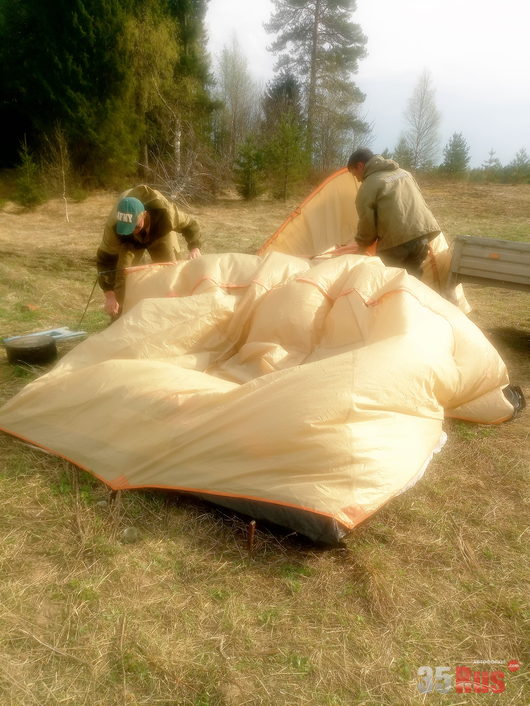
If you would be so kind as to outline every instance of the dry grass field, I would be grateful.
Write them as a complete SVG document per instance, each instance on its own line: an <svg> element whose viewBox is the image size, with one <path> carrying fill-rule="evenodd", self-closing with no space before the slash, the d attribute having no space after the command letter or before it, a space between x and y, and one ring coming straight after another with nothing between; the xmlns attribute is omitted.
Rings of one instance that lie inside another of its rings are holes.
<svg viewBox="0 0 530 706"><path fill-rule="evenodd" d="M529 412L498 428L447 421L448 442L417 486L387 505L348 537L343 548L325 550L281 530L258 525L254 555L247 554L244 519L172 493L131 492L112 503L105 487L84 472L3 434L0 438L0 704L4 706L55 705L296 706L389 706L487 704L520 706L530 703L528 584ZM94 255L113 194L101 193L69 206L69 223L59 198L27 213L4 201L0 225L0 335L6 336L57 326L77 327L94 282ZM431 185L423 191L448 236L471 234L522 240L530 238L530 186ZM530 399L530 298L528 293L469 285L465 291L475 311L470 315L500 351L513 379ZM297 204L261 200L248 204L229 198L193 209L202 224L206 251L255 251ZM455 666L505 673L505 691L487 694L419 694L416 671L423 666ZM44 371L9 365L4 356L0 360L1 402ZM107 325L97 290L81 326L94 333ZM506 670L508 660L520 660L518 671Z"/></svg>

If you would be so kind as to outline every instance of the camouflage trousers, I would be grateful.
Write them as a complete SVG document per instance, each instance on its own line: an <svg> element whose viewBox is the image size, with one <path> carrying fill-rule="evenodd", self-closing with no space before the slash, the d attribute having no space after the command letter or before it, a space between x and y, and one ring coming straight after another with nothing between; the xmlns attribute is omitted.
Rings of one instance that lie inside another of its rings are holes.
<svg viewBox="0 0 530 706"><path fill-rule="evenodd" d="M429 248L429 237L421 237L382 251L377 251L377 254L386 266L405 268L408 273L420 278L422 275L422 265L428 254Z"/></svg>

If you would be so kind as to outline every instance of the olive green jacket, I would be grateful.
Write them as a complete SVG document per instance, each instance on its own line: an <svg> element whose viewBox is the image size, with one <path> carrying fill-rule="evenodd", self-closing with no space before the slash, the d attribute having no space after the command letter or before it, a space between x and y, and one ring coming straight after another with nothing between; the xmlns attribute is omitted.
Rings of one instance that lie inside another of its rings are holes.
<svg viewBox="0 0 530 706"><path fill-rule="evenodd" d="M138 185L122 194L114 206L105 224L103 236L96 255L99 284L104 291L109 291L115 289L116 277L116 270L119 259L123 260L124 251L136 251L144 249L148 250L158 241L175 232L180 232L186 239L189 250L201 247L199 225L194 218L180 210L157 190L145 185ZM127 196L134 197L140 200L144 205L149 214L149 228L127 237L117 236L115 228L117 221L117 206L120 200ZM178 250L177 238L173 237L172 241Z"/></svg>
<svg viewBox="0 0 530 706"><path fill-rule="evenodd" d="M400 168L397 162L376 155L366 163L362 182L356 197L356 206L359 219L356 240L361 247L366 247L378 239L378 250L384 250L426 236L433 238L442 231L424 200L417 183L410 173Z"/></svg>

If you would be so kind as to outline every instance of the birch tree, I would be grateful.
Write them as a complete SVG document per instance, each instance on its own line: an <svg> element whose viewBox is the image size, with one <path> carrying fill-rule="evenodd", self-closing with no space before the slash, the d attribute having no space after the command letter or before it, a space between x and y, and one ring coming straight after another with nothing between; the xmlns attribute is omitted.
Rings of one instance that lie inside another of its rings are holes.
<svg viewBox="0 0 530 706"><path fill-rule="evenodd" d="M405 119L408 127L405 133L405 141L412 154L411 165L412 169L427 169L432 167L438 158L440 143L439 128L441 115L436 106L435 99L435 91L432 85L432 79L428 71L423 71L409 100L405 115Z"/></svg>

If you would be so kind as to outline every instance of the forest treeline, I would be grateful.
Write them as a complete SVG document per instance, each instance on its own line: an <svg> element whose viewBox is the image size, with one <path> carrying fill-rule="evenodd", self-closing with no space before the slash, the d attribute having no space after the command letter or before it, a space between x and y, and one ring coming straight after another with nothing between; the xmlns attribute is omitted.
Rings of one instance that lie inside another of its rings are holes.
<svg viewBox="0 0 530 706"><path fill-rule="evenodd" d="M86 182L100 186L111 185L150 166L152 160L178 156L179 143L192 151L198 142L207 140L214 106L209 90L211 80L204 38L205 0L0 0L0 65L2 88L0 115L9 141L2 144L0 158L2 166L11 166L21 160L27 162L32 157L53 162L61 161Z"/></svg>
<svg viewBox="0 0 530 706"><path fill-rule="evenodd" d="M43 177L48 187L65 190L74 183L87 187L120 187L139 177L182 199L208 196L234 184L244 198L252 198L266 188L273 197L284 198L302 181L318 179L343 164L354 147L373 142L372 127L363 115L364 97L353 79L366 52L367 38L354 20L354 0L273 0L273 11L267 26L276 60L274 77L264 88L256 85L249 72L247 62L235 40L227 44L214 63L206 51L205 18L208 0L0 0L0 115L5 135L0 147L0 168L16 168L19 186L29 203L44 192ZM436 164L439 117L430 76L423 73L405 111L406 127L397 145L384 153L413 170L435 170L448 176L469 176L469 147L462 133L455 133L444 149L442 165ZM470 172L477 180L530 181L530 159L523 148L509 165L502 166L492 151L481 169Z"/></svg>

